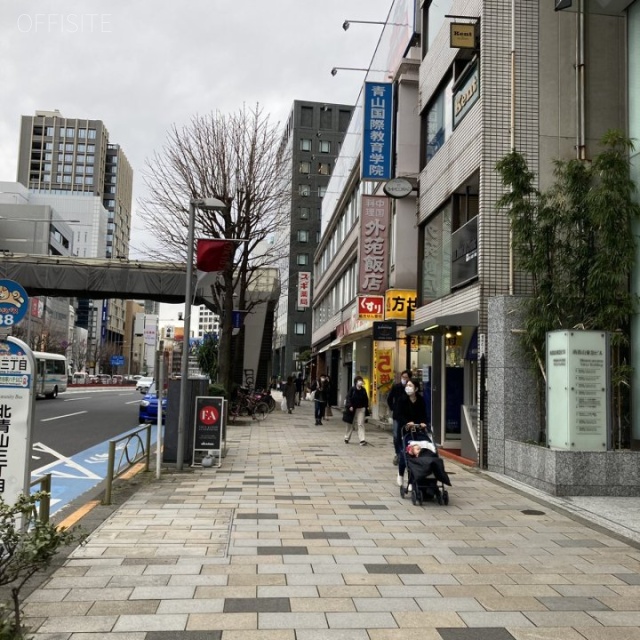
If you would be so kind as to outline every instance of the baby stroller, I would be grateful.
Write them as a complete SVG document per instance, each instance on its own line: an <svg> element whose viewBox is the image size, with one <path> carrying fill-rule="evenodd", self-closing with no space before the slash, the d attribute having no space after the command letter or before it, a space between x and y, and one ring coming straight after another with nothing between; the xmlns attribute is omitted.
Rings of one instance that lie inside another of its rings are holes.
<svg viewBox="0 0 640 640"><path fill-rule="evenodd" d="M437 450L430 431L417 425L404 425L402 454L405 458L408 475L408 484L412 486L411 497L412 503L422 505L424 501L435 499L439 505L449 505L449 495L445 485L451 486L451 482L445 470L442 458L438 455ZM417 455L411 455L408 450L412 442L420 444L415 449ZM408 487L400 486L401 497L405 498L409 492Z"/></svg>

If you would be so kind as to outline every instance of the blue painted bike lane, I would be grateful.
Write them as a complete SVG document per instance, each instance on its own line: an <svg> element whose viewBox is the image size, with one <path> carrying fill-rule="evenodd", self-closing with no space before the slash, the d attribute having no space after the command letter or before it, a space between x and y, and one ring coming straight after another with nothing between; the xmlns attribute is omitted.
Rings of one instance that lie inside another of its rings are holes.
<svg viewBox="0 0 640 640"><path fill-rule="evenodd" d="M70 457L64 457L38 442L33 445L34 451L45 452L59 459L32 472L31 481L37 480L49 473L51 474L51 501L50 514L53 515L69 504L74 500L95 487L105 479L107 475L109 439ZM136 437L119 443L116 447L115 465L120 459L124 460L125 444L131 460L139 453L139 442ZM151 425L151 450L157 441L157 425ZM124 438L140 430L139 426L122 433L118 439ZM146 445L146 434L143 430L139 435L143 445ZM34 493L39 489L39 484L31 488Z"/></svg>

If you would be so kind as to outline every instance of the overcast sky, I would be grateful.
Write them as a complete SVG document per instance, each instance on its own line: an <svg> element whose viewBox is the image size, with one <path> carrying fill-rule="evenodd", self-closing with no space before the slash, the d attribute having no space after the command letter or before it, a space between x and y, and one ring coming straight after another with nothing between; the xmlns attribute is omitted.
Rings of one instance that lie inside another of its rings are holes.
<svg viewBox="0 0 640 640"><path fill-rule="evenodd" d="M64 117L102 119L110 133L110 141L121 145L134 170L134 206L131 257L135 257L144 231L136 214L136 200L144 194L141 175L145 160L162 147L169 126L186 124L192 115L217 110L228 113L259 102L276 121L284 122L295 99L353 104L365 77L362 72L340 71L334 78L330 73L332 66L368 67L382 26L354 23L346 33L341 26L345 19L385 21L393 0L192 0L182 3L166 0L0 0L0 180L16 180L20 115L33 115L36 110L59 110Z"/></svg>

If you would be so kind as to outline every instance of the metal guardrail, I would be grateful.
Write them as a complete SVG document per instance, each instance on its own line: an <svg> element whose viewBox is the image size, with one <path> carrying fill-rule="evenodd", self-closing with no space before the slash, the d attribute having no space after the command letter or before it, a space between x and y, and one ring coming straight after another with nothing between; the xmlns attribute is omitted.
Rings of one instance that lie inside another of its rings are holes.
<svg viewBox="0 0 640 640"><path fill-rule="evenodd" d="M152 424L148 424L143 427L123 437L111 440L109 442L106 482L105 492L102 504L107 505L111 504L113 480L126 470L141 460L145 459L145 466L144 471L149 471L150 467L151 432ZM144 443L140 433L146 432L145 442ZM119 449L119 456L116 464L116 450ZM118 443L124 443L123 446L118 447Z"/></svg>
<svg viewBox="0 0 640 640"><path fill-rule="evenodd" d="M30 482L30 489L38 485L39 487L38 492L44 492L44 494L35 510L36 510L36 517L44 524L48 523L50 518L50 507L51 485L51 475L50 473Z"/></svg>

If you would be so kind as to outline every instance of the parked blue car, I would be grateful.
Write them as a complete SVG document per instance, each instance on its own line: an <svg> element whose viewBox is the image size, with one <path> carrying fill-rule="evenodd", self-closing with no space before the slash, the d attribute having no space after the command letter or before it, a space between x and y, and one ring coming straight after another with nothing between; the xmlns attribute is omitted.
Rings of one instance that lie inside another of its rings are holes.
<svg viewBox="0 0 640 640"><path fill-rule="evenodd" d="M140 402L139 411L139 423L157 423L158 409L158 397L154 387L153 386ZM162 400L162 421L164 424L166 416L167 400L165 396Z"/></svg>

